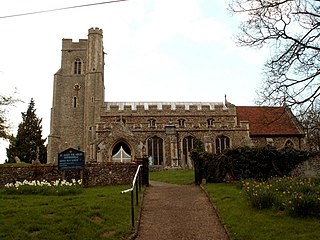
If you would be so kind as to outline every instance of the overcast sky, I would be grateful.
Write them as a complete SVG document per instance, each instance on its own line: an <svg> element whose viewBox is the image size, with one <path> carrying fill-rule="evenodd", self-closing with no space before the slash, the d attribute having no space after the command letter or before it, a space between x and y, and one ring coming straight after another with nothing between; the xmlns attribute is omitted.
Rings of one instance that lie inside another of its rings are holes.
<svg viewBox="0 0 320 240"><path fill-rule="evenodd" d="M232 39L238 28L238 19L228 14L226 0L130 0L121 2L10 18L0 18L0 94L9 95L16 91L15 97L24 101L9 109L8 117L11 125L11 132L16 136L18 124L22 121L21 112L26 112L30 99L34 97L37 116L43 119L43 138L48 137L50 130L50 109L52 104L53 76L60 68L62 38L70 38L76 41L87 38L88 28L95 27L103 28L104 40L104 49L107 54L106 58L105 73L106 101L171 101L222 102L226 93L229 102L238 105L254 105L255 93L261 82L261 69L269 53L265 51L237 47ZM1 0L0 5L0 17L17 14L102 2L91 0L46 1L40 0ZM0 164L6 159L5 148L9 145L1 140L0 145Z"/></svg>

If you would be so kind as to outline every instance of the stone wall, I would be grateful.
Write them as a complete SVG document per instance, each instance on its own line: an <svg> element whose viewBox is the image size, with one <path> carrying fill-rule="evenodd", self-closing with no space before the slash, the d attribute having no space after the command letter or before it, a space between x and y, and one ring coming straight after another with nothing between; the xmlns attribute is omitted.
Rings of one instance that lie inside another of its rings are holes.
<svg viewBox="0 0 320 240"><path fill-rule="evenodd" d="M305 149L306 146L304 141L303 138L301 138L293 136L289 137L281 136L280 137L272 136L268 137L264 136L253 136L255 137L251 137L253 145L254 146L259 147L263 147L267 145L270 145L275 147L279 149L284 148L287 141L289 140L293 143L293 147L296 149Z"/></svg>
<svg viewBox="0 0 320 240"><path fill-rule="evenodd" d="M296 177L297 176L308 176L306 177L313 176L320 176L320 153L318 153L310 159L304 162L297 167L297 168L292 171L291 175Z"/></svg>
<svg viewBox="0 0 320 240"><path fill-rule="evenodd" d="M85 165L83 172L83 182L84 186L89 187L95 186L114 185L122 185L131 184L132 181L137 168L137 165L134 163L91 163ZM64 178L70 182L72 178L77 180L81 178L80 171L67 171L63 172L59 171L57 166L44 165L32 166L7 166L3 165L5 166L0 166L0 187L3 187L7 183L13 183L17 181L22 181L26 180L30 181L35 180L46 180L49 182Z"/></svg>

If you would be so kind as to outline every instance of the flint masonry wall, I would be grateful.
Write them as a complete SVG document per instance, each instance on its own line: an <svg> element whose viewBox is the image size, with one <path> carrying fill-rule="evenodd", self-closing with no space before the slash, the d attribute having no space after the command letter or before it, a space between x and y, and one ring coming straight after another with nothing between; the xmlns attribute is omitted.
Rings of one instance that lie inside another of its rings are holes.
<svg viewBox="0 0 320 240"><path fill-rule="evenodd" d="M91 163L85 165L83 172L83 185L87 187L110 185L122 185L131 184L133 178L138 165L134 163ZM46 180L49 182L57 180L63 178L63 172L58 170L57 166L41 165L36 166L0 166L0 187L2 187L7 183L13 183L17 181L21 182L25 180L31 181L34 180ZM71 181L72 178L77 180L81 178L80 171L65 171L64 179Z"/></svg>
<svg viewBox="0 0 320 240"><path fill-rule="evenodd" d="M292 171L291 175L296 177L299 176L304 176L309 177L320 176L320 152L308 160L299 165L297 168Z"/></svg>

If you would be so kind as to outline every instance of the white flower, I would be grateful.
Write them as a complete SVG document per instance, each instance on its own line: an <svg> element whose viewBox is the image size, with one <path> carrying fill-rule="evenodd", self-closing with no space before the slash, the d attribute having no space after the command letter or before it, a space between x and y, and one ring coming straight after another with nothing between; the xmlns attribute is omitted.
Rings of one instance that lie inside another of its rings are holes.
<svg viewBox="0 0 320 240"><path fill-rule="evenodd" d="M4 186L7 188L11 188L14 187L13 183L8 183Z"/></svg>
<svg viewBox="0 0 320 240"><path fill-rule="evenodd" d="M15 181L17 182L13 185L18 189L18 187L22 185L22 183L18 181Z"/></svg>
<svg viewBox="0 0 320 240"><path fill-rule="evenodd" d="M53 186L58 186L60 181L61 180L57 180L51 183L53 183Z"/></svg>

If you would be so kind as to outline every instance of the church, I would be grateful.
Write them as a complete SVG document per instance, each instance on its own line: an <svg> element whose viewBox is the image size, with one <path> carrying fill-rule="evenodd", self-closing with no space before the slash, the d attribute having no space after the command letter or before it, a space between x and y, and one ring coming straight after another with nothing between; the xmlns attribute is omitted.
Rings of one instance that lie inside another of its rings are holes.
<svg viewBox="0 0 320 240"><path fill-rule="evenodd" d="M303 149L305 145L303 129L288 107L246 106L236 106L225 99L223 102L105 102L103 32L101 28L90 28L88 32L88 38L75 42L71 39L62 39L61 68L54 74L53 97L51 112L50 134L48 138L48 163L57 163L58 153L70 147L84 151L86 162L130 162L145 155L149 157L150 164L171 167L193 168L189 152L193 148L194 140L199 138L204 144L206 151L213 153L219 153L228 148L240 146L264 146L268 144L279 148L290 146L299 149Z"/></svg>

